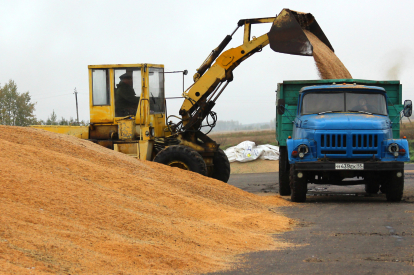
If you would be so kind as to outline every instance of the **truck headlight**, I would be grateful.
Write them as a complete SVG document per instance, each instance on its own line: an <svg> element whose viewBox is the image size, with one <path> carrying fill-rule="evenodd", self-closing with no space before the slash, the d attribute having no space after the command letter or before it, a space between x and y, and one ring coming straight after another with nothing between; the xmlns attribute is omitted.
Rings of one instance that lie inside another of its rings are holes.
<svg viewBox="0 0 414 275"><path fill-rule="evenodd" d="M300 158L304 158L304 157L309 151L309 149L307 145L303 144L299 146L298 149L298 154Z"/></svg>
<svg viewBox="0 0 414 275"><path fill-rule="evenodd" d="M390 144L388 147L388 151L392 154L393 154L394 157L398 157L399 153L399 148L398 144L394 143Z"/></svg>

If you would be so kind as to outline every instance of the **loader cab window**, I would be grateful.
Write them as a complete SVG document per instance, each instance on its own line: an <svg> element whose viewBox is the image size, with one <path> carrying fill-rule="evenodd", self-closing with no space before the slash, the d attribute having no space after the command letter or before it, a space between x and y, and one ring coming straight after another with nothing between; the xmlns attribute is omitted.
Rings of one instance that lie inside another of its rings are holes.
<svg viewBox="0 0 414 275"><path fill-rule="evenodd" d="M150 67L149 70L149 86L150 108L150 112L153 113L164 113L165 104L164 85L164 72L163 68L158 68Z"/></svg>
<svg viewBox="0 0 414 275"><path fill-rule="evenodd" d="M141 92L142 83L141 76L141 68L124 68L120 69L114 69L114 81L115 115L116 117L135 116L136 114Z"/></svg>
<svg viewBox="0 0 414 275"><path fill-rule="evenodd" d="M109 74L107 69L93 69L92 72L92 91L93 105L95 106L110 105L109 78Z"/></svg>

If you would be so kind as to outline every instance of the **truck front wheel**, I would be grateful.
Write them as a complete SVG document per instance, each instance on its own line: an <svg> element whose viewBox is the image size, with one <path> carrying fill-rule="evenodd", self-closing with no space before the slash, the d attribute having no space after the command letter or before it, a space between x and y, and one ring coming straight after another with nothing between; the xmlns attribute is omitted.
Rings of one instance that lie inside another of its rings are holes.
<svg viewBox="0 0 414 275"><path fill-rule="evenodd" d="M162 150L155 156L154 161L155 162L161 163L172 167L176 167L185 170L187 170L198 173L202 175L207 175L207 169L206 164L203 159L201 155L196 151L188 146L178 145L174 145L166 148Z"/></svg>
<svg viewBox="0 0 414 275"><path fill-rule="evenodd" d="M289 181L290 166L288 161L287 148L286 146L280 146L279 149L279 194L282 196L287 196L291 195L291 189L289 183L290 179Z"/></svg>
<svg viewBox="0 0 414 275"><path fill-rule="evenodd" d="M294 165L291 165L290 170L290 177L291 197L291 201L294 202L306 202L307 184L305 174L296 170Z"/></svg>
<svg viewBox="0 0 414 275"><path fill-rule="evenodd" d="M399 171L401 172L392 172L392 174L387 177L387 181L385 185L385 190L387 201L393 202L397 202L401 201L403 195L404 183L404 171ZM400 175L400 177L397 176Z"/></svg>
<svg viewBox="0 0 414 275"><path fill-rule="evenodd" d="M365 189L366 193L371 194L376 194L379 192L380 188L381 181L382 179L381 174L377 173L369 173L364 177L365 181Z"/></svg>
<svg viewBox="0 0 414 275"><path fill-rule="evenodd" d="M373 183L366 183L365 186L365 192L369 194L377 194L380 188L379 184Z"/></svg>

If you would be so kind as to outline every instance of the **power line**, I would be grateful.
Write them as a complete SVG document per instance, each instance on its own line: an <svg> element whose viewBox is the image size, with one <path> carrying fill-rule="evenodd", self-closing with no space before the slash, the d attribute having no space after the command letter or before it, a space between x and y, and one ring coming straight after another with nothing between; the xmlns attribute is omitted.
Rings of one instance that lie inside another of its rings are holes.
<svg viewBox="0 0 414 275"><path fill-rule="evenodd" d="M55 95L53 96L40 98L36 98L33 100L37 100L50 98L63 96L67 95L71 95L74 93L71 93L67 94Z"/></svg>
<svg viewBox="0 0 414 275"><path fill-rule="evenodd" d="M31 98L45 95L49 95L53 94L49 92L50 93L39 94L31 95L30 94ZM59 96L68 95L70 94L57 94L59 95L55 95L49 96L52 97ZM86 95L86 93L77 92L78 95ZM45 98L49 98L49 97L45 97ZM71 94L73 94L72 92Z"/></svg>

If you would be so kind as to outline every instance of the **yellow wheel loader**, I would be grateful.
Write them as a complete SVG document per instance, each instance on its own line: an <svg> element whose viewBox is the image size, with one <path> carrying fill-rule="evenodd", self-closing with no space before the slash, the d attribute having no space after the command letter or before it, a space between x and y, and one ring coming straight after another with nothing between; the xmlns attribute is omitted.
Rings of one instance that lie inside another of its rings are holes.
<svg viewBox="0 0 414 275"><path fill-rule="evenodd" d="M240 20L232 34L225 37L218 47L214 49L198 69L193 78L194 82L182 95L184 101L179 112L179 123L170 121L171 117L166 117L166 102L164 94L164 66L152 64L89 65L90 117L90 125L85 127L77 126L32 126L34 127L58 133L74 135L89 140L106 147L135 157L142 160L149 160L192 171L226 182L230 175L230 165L228 159L217 143L200 130L204 127L214 128L217 117L212 110L218 98L233 78L232 71L244 60L263 49L269 43L272 50L282 53L312 56L312 46L302 29L307 29L333 50L328 40L312 15L283 9L277 17L246 19ZM259 37L250 37L251 24L272 23L270 31ZM243 45L223 51L231 40L234 33L244 25ZM128 78L130 94L132 88L137 97L129 95L129 99L125 101L120 94L122 92L123 78Z"/></svg>

